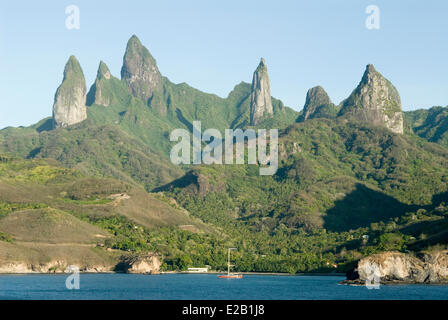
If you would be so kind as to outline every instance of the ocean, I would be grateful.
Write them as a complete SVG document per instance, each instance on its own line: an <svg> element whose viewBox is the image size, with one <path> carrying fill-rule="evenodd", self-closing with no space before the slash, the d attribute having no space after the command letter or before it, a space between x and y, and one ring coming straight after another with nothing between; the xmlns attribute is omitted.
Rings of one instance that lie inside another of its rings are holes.
<svg viewBox="0 0 448 320"><path fill-rule="evenodd" d="M67 275L0 275L0 300L35 300L39 299L50 300L124 300L222 300L344 300L364 299L371 300L407 299L424 300L428 299L441 300L448 300L448 285L383 285L378 289L369 289L364 286L350 286L337 284L340 280L344 280L344 276L315 276L307 275L299 276L245 275L243 279L219 279L213 274L172 274L150 275L115 274L80 274L79 289L67 290L66 283Z"/></svg>

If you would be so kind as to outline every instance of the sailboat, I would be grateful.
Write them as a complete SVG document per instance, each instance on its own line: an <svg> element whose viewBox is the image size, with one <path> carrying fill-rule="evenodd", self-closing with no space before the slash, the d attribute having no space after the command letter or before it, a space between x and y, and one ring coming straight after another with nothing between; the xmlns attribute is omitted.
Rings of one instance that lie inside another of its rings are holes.
<svg viewBox="0 0 448 320"><path fill-rule="evenodd" d="M234 265L230 265L230 251L232 250L236 250L236 248L229 248L228 251L228 268L227 275L218 275L218 278L235 279L239 279L243 278L243 275L239 274L231 274L230 271L230 267Z"/></svg>

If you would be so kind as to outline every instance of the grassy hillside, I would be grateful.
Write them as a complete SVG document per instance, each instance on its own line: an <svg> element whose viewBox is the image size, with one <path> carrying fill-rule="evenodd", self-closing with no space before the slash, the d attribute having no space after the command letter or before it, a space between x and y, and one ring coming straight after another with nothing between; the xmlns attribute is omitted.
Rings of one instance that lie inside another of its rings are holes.
<svg viewBox="0 0 448 320"><path fill-rule="evenodd" d="M165 256L165 268L178 268L180 259L186 252L185 239L191 237L195 239L188 242L194 247L209 243L210 238L218 240L222 238L215 229L190 216L188 212L178 207L175 202L156 195L150 195L140 188L117 180L86 177L80 172L62 167L55 160L23 160L0 156L0 245L4 251L0 256L0 262L15 262L46 264L61 259L69 264L108 265L112 268L122 254L156 252Z"/></svg>

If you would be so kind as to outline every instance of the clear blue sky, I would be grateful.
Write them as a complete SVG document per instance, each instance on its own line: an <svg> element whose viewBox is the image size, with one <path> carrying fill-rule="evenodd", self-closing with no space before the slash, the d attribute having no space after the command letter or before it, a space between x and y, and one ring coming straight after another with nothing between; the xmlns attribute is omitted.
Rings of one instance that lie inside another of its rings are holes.
<svg viewBox="0 0 448 320"><path fill-rule="evenodd" d="M119 77L126 42L132 34L136 34L157 60L160 71L175 83L186 82L198 89L225 97L240 80L249 82L261 56L265 58L269 68L272 95L283 100L285 104L297 110L303 106L307 89L316 85L322 85L336 104L347 97L359 82L366 64L371 63L396 86L400 93L405 110L448 104L448 0L407 1L373 0L262 1L258 0L148 1L86 1L82 0L28 1L1 1L0 8L0 128L7 126L29 125L51 115L54 93L62 79L63 66L72 53L80 60L89 88L95 77L99 60L104 60L115 76ZM380 9L380 30L369 30L365 27L366 7L375 3ZM80 30L67 30L65 8L72 3L80 8Z"/></svg>

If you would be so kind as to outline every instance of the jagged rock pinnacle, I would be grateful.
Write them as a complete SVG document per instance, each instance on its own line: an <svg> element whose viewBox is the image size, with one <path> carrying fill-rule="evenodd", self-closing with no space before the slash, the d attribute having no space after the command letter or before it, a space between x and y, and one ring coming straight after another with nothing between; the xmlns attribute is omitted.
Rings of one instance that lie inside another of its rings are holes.
<svg viewBox="0 0 448 320"><path fill-rule="evenodd" d="M332 105L332 103L328 95L324 89L320 86L316 86L308 90L306 98L306 101L304 106L302 115L299 117L298 121L304 121L308 119L308 118L312 118L314 114L318 111L318 109L325 106Z"/></svg>
<svg viewBox="0 0 448 320"><path fill-rule="evenodd" d="M273 115L273 109L270 90L270 82L268 74L268 70L264 59L262 58L257 68L254 73L253 77L251 93L250 114L250 121L252 125L256 125L267 115Z"/></svg>
<svg viewBox="0 0 448 320"><path fill-rule="evenodd" d="M53 119L55 128L64 127L78 123L86 119L87 118L86 103L86 84L82 69L77 59L73 56L71 56L66 64L64 71L64 77L61 84L56 91L53 108Z"/></svg>
<svg viewBox="0 0 448 320"><path fill-rule="evenodd" d="M154 91L160 88L162 79L161 75L157 67L156 61L135 35L134 35L128 40L126 51L123 60L123 66L121 72L121 77L125 80L134 96L142 99L147 103L152 96Z"/></svg>
<svg viewBox="0 0 448 320"><path fill-rule="evenodd" d="M112 76L109 69L106 64L102 61L100 61L95 82L91 87L87 95L87 105L89 106L93 104L105 106L109 106L111 102L111 94L105 90L105 86L107 81L111 80Z"/></svg>
<svg viewBox="0 0 448 320"><path fill-rule="evenodd" d="M102 61L100 61L99 67L97 73L97 79L102 79L104 78L108 80L110 79L111 75L110 71L106 64Z"/></svg>
<svg viewBox="0 0 448 320"><path fill-rule="evenodd" d="M370 122L375 125L382 125L397 133L403 134L403 117L401 107L401 102L399 94L395 87L375 69L373 65L368 64L361 81L358 86L347 99L343 102L340 114L348 116L360 121Z"/></svg>

